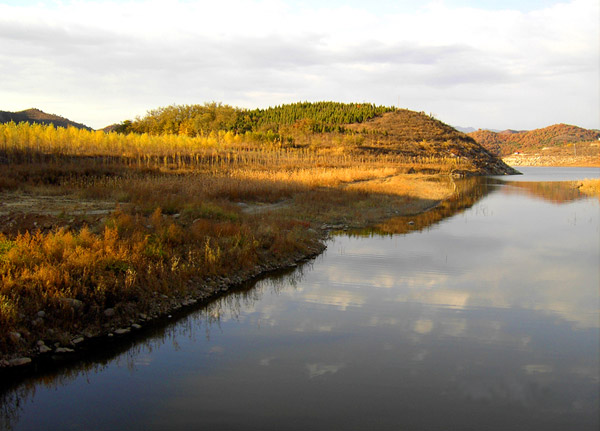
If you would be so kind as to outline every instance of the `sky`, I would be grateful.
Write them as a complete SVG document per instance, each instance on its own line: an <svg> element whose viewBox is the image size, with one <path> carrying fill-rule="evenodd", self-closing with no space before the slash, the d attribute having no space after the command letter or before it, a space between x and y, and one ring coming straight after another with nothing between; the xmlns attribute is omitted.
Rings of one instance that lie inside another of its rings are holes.
<svg viewBox="0 0 600 431"><path fill-rule="evenodd" d="M252 0L70 0L52 1L30 0L0 1L0 110L17 111L34 107L97 128L142 116L149 110L173 104L194 104L214 101L246 108L259 108L300 101L368 102L426 112L453 126L500 129L535 129L562 122L588 128L600 128L600 2L596 0L435 0L431 1Z"/></svg>

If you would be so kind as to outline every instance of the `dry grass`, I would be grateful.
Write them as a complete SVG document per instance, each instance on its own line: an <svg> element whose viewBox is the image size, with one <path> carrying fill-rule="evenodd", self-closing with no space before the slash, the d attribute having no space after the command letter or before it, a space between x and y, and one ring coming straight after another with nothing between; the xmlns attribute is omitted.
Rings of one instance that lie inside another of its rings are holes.
<svg viewBox="0 0 600 431"><path fill-rule="evenodd" d="M125 312L128 304L134 304L135 312L149 312L158 295L185 297L188 280L239 273L271 259L306 251L317 240L316 235L306 234L305 224L288 220L248 218L241 222L235 212L228 213L222 207L206 204L197 208L189 207L192 213L183 215L184 221L177 222L157 209L149 215L123 213L118 211L104 223L103 229L97 233L85 227L78 232L62 229L54 230L46 234L26 232L15 237L0 236L0 273L2 281L0 288L0 346L5 353L15 347L8 337L10 332L17 331L31 342L38 339L55 340L58 333L60 342L85 329L97 333L108 320L102 312L108 308L116 308L124 320L132 316ZM44 314L43 319L37 315L41 310Z"/></svg>
<svg viewBox="0 0 600 431"><path fill-rule="evenodd" d="M356 146L284 148L275 145L258 147L230 133L216 133L203 138L108 134L75 129L56 129L52 126L0 124L0 190L43 197L56 196L78 200L122 203L111 216L86 217L85 213L44 214L44 227L14 222L42 216L32 208L19 219L14 211L0 215L0 351L5 357L32 349L38 340L64 343L79 333L103 333L138 315L156 309L156 304L193 295L210 277L249 273L259 265L284 262L317 249L322 223L365 226L402 213L419 211L451 195L454 185L448 175L429 176L407 175L407 171L449 172L467 167L454 158L414 158L395 154L379 155L356 152ZM262 203L286 203L269 212L244 212L242 208ZM108 307L117 311L113 317L103 314ZM10 336L11 331L21 333L20 340Z"/></svg>
<svg viewBox="0 0 600 431"><path fill-rule="evenodd" d="M600 179L583 179L578 185L579 190L583 193L590 196L597 196L600 200Z"/></svg>

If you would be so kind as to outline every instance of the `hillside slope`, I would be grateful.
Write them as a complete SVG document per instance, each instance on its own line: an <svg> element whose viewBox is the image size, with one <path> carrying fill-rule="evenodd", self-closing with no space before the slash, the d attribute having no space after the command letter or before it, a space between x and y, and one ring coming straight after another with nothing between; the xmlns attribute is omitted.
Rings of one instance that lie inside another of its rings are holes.
<svg viewBox="0 0 600 431"><path fill-rule="evenodd" d="M571 125L563 124L557 124L545 128L528 131L515 131L509 130L497 133L486 130L480 130L467 134L487 149L494 154L503 157L518 152L538 152L548 148L569 146L567 145L575 143L597 141L600 137L600 131L586 129Z"/></svg>
<svg viewBox="0 0 600 431"><path fill-rule="evenodd" d="M16 112L0 111L0 123L7 123L12 121L16 123L23 122L45 124L52 124L56 127L67 127L72 126L81 129L93 130L91 128L83 124L74 122L66 118L52 114L49 114L35 108L31 108L23 111Z"/></svg>
<svg viewBox="0 0 600 431"><path fill-rule="evenodd" d="M347 125L348 129L354 130L364 135L364 141L360 148L365 151L377 153L396 153L417 158L441 157L446 158L454 158L470 161L479 173L488 175L511 174L519 173L504 163L469 136L436 119L421 112L417 112L404 109L399 109L392 112L385 113L362 123Z"/></svg>
<svg viewBox="0 0 600 431"><path fill-rule="evenodd" d="M244 141L255 145L272 144L282 147L307 148L317 151L325 151L355 155L388 155L405 157L408 162L418 165L435 159L448 166L458 162L468 166L468 172L483 174L515 174L516 172L478 144L470 137L426 114L408 110L365 103L311 102L299 102L265 109L248 110L215 103L206 103L202 105L174 105L149 111L145 117L123 122L115 128L107 129L123 133L147 133L151 135L175 134L193 136L204 136L224 132L242 136Z"/></svg>

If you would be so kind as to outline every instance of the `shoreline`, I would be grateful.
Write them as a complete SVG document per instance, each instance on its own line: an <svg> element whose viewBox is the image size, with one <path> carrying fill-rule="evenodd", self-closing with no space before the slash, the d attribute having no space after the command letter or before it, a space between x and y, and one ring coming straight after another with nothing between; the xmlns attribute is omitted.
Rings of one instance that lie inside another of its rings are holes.
<svg viewBox="0 0 600 431"><path fill-rule="evenodd" d="M27 376L41 369L51 369L67 362L85 359L87 351L108 348L116 341L129 343L136 339L136 335L151 327L159 327L172 320L173 316L183 313L195 312L210 302L244 285L255 282L272 274L294 268L319 256L326 248L326 242L333 231L345 231L362 228L385 221L390 216L375 220L371 220L367 223L342 220L323 224L318 228L316 238L305 253L298 252L257 265L249 270L241 270L228 276L220 276L208 277L203 280L188 279L189 288L184 296L160 297L149 313L138 313L137 318L130 319L128 324L115 324L98 334L91 334L83 331L70 337L70 343L56 343L49 347L40 340L34 349L14 355L7 355L0 360L0 376L12 375ZM451 193L444 198L431 201L422 201L420 206L413 203L403 205L402 211L395 210L397 216L411 217L427 213L439 207L443 202L451 199L456 193ZM314 236L314 229L309 227L306 233L311 230Z"/></svg>
<svg viewBox="0 0 600 431"><path fill-rule="evenodd" d="M59 367L64 364L85 359L88 353L107 347L103 350L112 350L111 346L117 342L122 343L133 343L138 335L151 328L158 328L176 320L180 316L198 311L214 300L246 285L253 283L278 272L295 268L318 257L326 248L325 242L329 236L329 232L325 232L309 253L293 255L277 263L260 265L249 271L241 271L228 277L217 277L205 279L203 284L196 285L192 294L182 298L171 298L169 305L161 304L156 304L157 310L150 315L141 315L128 326L123 325L106 332L88 337L81 333L73 339L69 345L64 346L60 345L49 350L41 349L29 352L28 356L21 356L8 360L4 359L0 360L0 376L4 379L8 377L23 377L33 374L40 369L47 370Z"/></svg>
<svg viewBox="0 0 600 431"><path fill-rule="evenodd" d="M502 161L508 165L515 168L522 167L600 167L600 162L597 156L546 156L537 154L533 155L513 155L502 158Z"/></svg>

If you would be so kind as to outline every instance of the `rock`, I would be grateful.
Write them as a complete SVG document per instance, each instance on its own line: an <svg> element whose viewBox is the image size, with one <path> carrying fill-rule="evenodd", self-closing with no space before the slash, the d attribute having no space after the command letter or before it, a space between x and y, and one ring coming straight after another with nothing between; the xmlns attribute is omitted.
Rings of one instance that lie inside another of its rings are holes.
<svg viewBox="0 0 600 431"><path fill-rule="evenodd" d="M8 361L4 360L0 360L0 367L8 367L9 365Z"/></svg>
<svg viewBox="0 0 600 431"><path fill-rule="evenodd" d="M8 335L9 340L14 344L15 344L19 343L22 337L20 333L16 332L10 332Z"/></svg>
<svg viewBox="0 0 600 431"><path fill-rule="evenodd" d="M42 311L38 311L37 316L40 318L44 318L46 315L45 311L41 310Z"/></svg>
<svg viewBox="0 0 600 431"><path fill-rule="evenodd" d="M74 350L70 348L62 347L58 347L55 349L55 353L70 353L74 352Z"/></svg>
<svg viewBox="0 0 600 431"><path fill-rule="evenodd" d="M61 300L60 301L71 306L76 310L82 307L83 304L82 301L72 298L61 298Z"/></svg>
<svg viewBox="0 0 600 431"><path fill-rule="evenodd" d="M71 341L73 344L78 344L84 341L84 337L80 336L75 338Z"/></svg>
<svg viewBox="0 0 600 431"><path fill-rule="evenodd" d="M176 219L180 218L181 214L180 213L176 213L171 216Z"/></svg>
<svg viewBox="0 0 600 431"><path fill-rule="evenodd" d="M141 319L146 320L147 320L148 316L144 313L140 313L139 316Z"/></svg>
<svg viewBox="0 0 600 431"><path fill-rule="evenodd" d="M413 221L409 221L408 223L409 225L413 225L416 223Z"/></svg>
<svg viewBox="0 0 600 431"><path fill-rule="evenodd" d="M45 319L38 317L31 322L34 327L35 325L35 327L43 325Z"/></svg>
<svg viewBox="0 0 600 431"><path fill-rule="evenodd" d="M113 317L115 315L115 311L114 308L108 308L104 310L103 314L107 317Z"/></svg>
<svg viewBox="0 0 600 431"><path fill-rule="evenodd" d="M118 329L117 329L113 332L117 335L121 335L129 333L132 330L129 328L120 328Z"/></svg>
<svg viewBox="0 0 600 431"><path fill-rule="evenodd" d="M52 351L50 350L53 350L49 347L45 345L40 345L38 348L38 349L41 355L42 354Z"/></svg>
<svg viewBox="0 0 600 431"><path fill-rule="evenodd" d="M31 363L31 358L27 357L23 357L14 359L8 361L8 365L12 367L16 366L20 366L25 365Z"/></svg>
<svg viewBox="0 0 600 431"><path fill-rule="evenodd" d="M131 325L132 328L136 329L140 329L143 327L140 325L135 323Z"/></svg>
<svg viewBox="0 0 600 431"><path fill-rule="evenodd" d="M44 344L46 343L42 340L38 340L36 344L38 346L46 345Z"/></svg>

